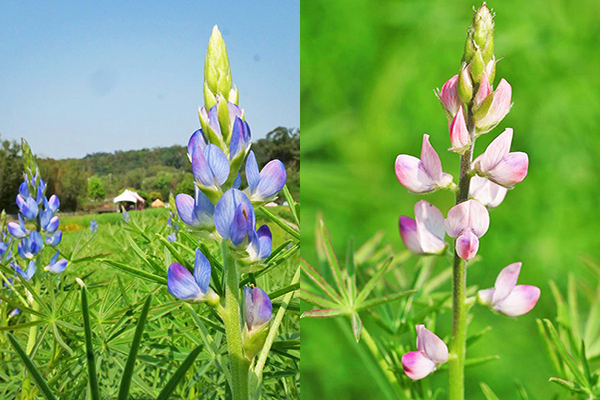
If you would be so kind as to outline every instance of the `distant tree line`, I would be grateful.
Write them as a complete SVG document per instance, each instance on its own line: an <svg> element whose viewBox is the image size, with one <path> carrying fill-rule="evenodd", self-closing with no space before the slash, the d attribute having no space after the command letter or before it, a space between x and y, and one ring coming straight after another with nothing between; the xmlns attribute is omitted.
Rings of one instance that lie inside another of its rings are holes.
<svg viewBox="0 0 600 400"><path fill-rule="evenodd" d="M47 195L57 194L61 201L61 210L72 211L95 207L118 194L126 188L135 190L150 203L157 198L166 201L170 192L194 194L194 182L186 146L171 146L171 147L89 154L81 159L63 159L41 158L37 159L41 174L47 184ZM300 131L296 129L278 127L253 144L252 148L256 155L260 167L273 158L280 159L286 166L288 177L288 185L295 196L299 197ZM5 209L13 215L16 211L15 198L20 184L23 179L23 168L19 142L4 140L0 137L0 210Z"/></svg>

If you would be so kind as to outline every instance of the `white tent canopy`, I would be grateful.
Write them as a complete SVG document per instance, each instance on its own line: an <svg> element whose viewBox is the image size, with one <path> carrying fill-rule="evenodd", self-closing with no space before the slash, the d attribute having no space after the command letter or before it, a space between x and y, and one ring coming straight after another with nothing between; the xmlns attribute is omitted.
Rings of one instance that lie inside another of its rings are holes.
<svg viewBox="0 0 600 400"><path fill-rule="evenodd" d="M137 193L133 191L126 189L125 191L118 196L113 199L114 204L115 203L122 202L139 203L137 202L144 203L145 203L145 200Z"/></svg>

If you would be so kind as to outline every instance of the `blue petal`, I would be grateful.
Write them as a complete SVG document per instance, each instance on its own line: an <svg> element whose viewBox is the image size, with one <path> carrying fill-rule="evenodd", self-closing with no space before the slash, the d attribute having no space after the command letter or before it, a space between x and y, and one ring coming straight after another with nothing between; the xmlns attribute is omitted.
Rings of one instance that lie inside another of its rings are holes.
<svg viewBox="0 0 600 400"><path fill-rule="evenodd" d="M51 211L54 212L58 211L59 207L60 207L60 203L59 199L56 195L52 195L48 201L48 204Z"/></svg>
<svg viewBox="0 0 600 400"><path fill-rule="evenodd" d="M52 265L56 263L58 259L60 253L61 252L57 251L50 261L49 264L50 265Z"/></svg>
<svg viewBox="0 0 600 400"><path fill-rule="evenodd" d="M59 274L63 272L67 266L69 262L65 259L61 259L61 260L53 264L49 265L46 269L47 270L54 273Z"/></svg>
<svg viewBox="0 0 600 400"><path fill-rule="evenodd" d="M252 288L246 287L244 288L245 302L245 318L248 329L250 330L255 327L259 327L270 321L272 314L272 304L267 294L261 289L257 287Z"/></svg>
<svg viewBox="0 0 600 400"><path fill-rule="evenodd" d="M272 233L267 225L263 225L258 229L257 233L259 244L260 249L258 255L259 259L263 260L267 258L271 255L272 247Z"/></svg>
<svg viewBox="0 0 600 400"><path fill-rule="evenodd" d="M53 235L46 237L46 244L50 245L51 246L56 246L61 243L62 237L62 231L58 230L60 231L56 231Z"/></svg>
<svg viewBox="0 0 600 400"><path fill-rule="evenodd" d="M43 230L45 230L53 215L52 211L48 209L49 210L42 211L40 219L40 223Z"/></svg>
<svg viewBox="0 0 600 400"><path fill-rule="evenodd" d="M25 198L29 197L29 193L27 180L20 184L19 190L19 194L24 198Z"/></svg>
<svg viewBox="0 0 600 400"><path fill-rule="evenodd" d="M248 223L247 208L243 203L238 205L231 225L230 226L229 236L233 244L237 246L241 244L247 236L249 232L248 229Z"/></svg>
<svg viewBox="0 0 600 400"><path fill-rule="evenodd" d="M196 187L195 190L195 207L194 211L197 219L200 223L205 225L212 224L212 215L213 217L215 207L205 194Z"/></svg>
<svg viewBox="0 0 600 400"><path fill-rule="evenodd" d="M189 301L199 300L202 296L200 289L191 273L183 266L177 263L174 263L170 265L168 272L168 290L173 296L182 300Z"/></svg>
<svg viewBox="0 0 600 400"><path fill-rule="evenodd" d="M15 269L16 269L16 271L24 280L28 281L32 280L31 279L35 273L36 267L35 263L32 259L29 263L26 271L23 271L20 266L17 265Z"/></svg>
<svg viewBox="0 0 600 400"><path fill-rule="evenodd" d="M27 198L28 197L24 197L20 194L19 193L16 197L16 203L19 210L20 212L25 204L25 198Z"/></svg>
<svg viewBox="0 0 600 400"><path fill-rule="evenodd" d="M253 192L253 199L258 200L265 200L277 194L284 186L286 182L286 171L282 162L278 160L272 160L260 171L260 180L254 194Z"/></svg>
<svg viewBox="0 0 600 400"><path fill-rule="evenodd" d="M214 177L209 165L204 155L204 151L197 149L192 153L192 169L195 179L199 181L204 186L210 187L214 185Z"/></svg>
<svg viewBox="0 0 600 400"><path fill-rule="evenodd" d="M204 137L202 129L197 129L192 135L189 140L188 145L188 155L191 159L191 157L193 153L196 149L200 149L202 151L206 145L206 141Z"/></svg>
<svg viewBox="0 0 600 400"><path fill-rule="evenodd" d="M214 106L210 108L208 115L209 123L209 124L212 129L221 136L221 130L218 119L217 105Z"/></svg>
<svg viewBox="0 0 600 400"><path fill-rule="evenodd" d="M194 207L194 198L186 194L178 194L175 198L175 203L179 216L183 222L189 225L193 226L197 225L197 221L195 220Z"/></svg>
<svg viewBox="0 0 600 400"><path fill-rule="evenodd" d="M230 121L230 125L234 125L233 124L236 118L241 118L242 114L242 111L240 107L231 102L228 102L229 115Z"/></svg>
<svg viewBox="0 0 600 400"><path fill-rule="evenodd" d="M211 144L206 147L204 151L204 155L211 169L214 179L213 183L219 186L223 185L227 179L229 175L230 169L229 162L227 157L219 147L213 144Z"/></svg>
<svg viewBox="0 0 600 400"><path fill-rule="evenodd" d="M195 258L194 277L198 286L203 294L207 294L206 293L208 289L211 275L211 267L210 263L204 254L198 249L196 249Z"/></svg>
<svg viewBox="0 0 600 400"><path fill-rule="evenodd" d="M236 117L233 123L232 132L230 142L230 158L233 159L240 152L243 147L243 128L244 130L243 122L240 117Z"/></svg>
<svg viewBox="0 0 600 400"><path fill-rule="evenodd" d="M240 191L236 189L228 189L218 202L215 208L214 219L216 230L224 239L229 239L229 233L230 227L233 221L238 202L239 195Z"/></svg>
<svg viewBox="0 0 600 400"><path fill-rule="evenodd" d="M238 174L232 185L232 188L239 189L240 187L242 182L241 175L239 172Z"/></svg>
<svg viewBox="0 0 600 400"><path fill-rule="evenodd" d="M251 193L253 193L258 185L260 180L259 174L259 170L255 155L253 151L250 151L247 158L246 163L246 176Z"/></svg>
<svg viewBox="0 0 600 400"><path fill-rule="evenodd" d="M43 247L44 244L41 236L38 231L33 231L29 237L30 241L30 247L31 251L34 255L39 253Z"/></svg>
<svg viewBox="0 0 600 400"><path fill-rule="evenodd" d="M59 224L59 217L57 216L53 216L55 217L52 217L49 223L46 227L45 229L46 231L51 233L55 231L58 228Z"/></svg>
<svg viewBox="0 0 600 400"><path fill-rule="evenodd" d="M24 218L28 220L32 220L36 218L38 214L38 205L35 200L31 197L27 197L22 205L21 211L23 215Z"/></svg>
<svg viewBox="0 0 600 400"><path fill-rule="evenodd" d="M23 238L27 235L27 231L22 229L22 228L18 223L14 222L9 222L7 228L8 228L8 232L13 236L18 239Z"/></svg>

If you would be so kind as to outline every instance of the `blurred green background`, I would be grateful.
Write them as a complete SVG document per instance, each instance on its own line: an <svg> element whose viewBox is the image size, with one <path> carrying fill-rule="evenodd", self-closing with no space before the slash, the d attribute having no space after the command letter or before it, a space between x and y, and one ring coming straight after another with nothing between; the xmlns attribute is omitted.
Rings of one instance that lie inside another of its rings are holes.
<svg viewBox="0 0 600 400"><path fill-rule="evenodd" d="M542 296L534 311L516 320L498 317L476 306L471 333L491 324L494 330L471 349L469 356L500 354L500 360L467 372L467 399L483 399L478 383L485 380L501 399L517 398L513 380L519 379L534 399L547 400L557 390L547 379L553 374L537 332L535 318L554 317L555 309L547 281L553 279L564 289L568 271L585 278L581 257L600 258L600 77L600 1L532 1L492 1L487 4L496 12L496 56L503 59L498 65L496 82L504 76L513 87L514 108L497 129L477 141L476 155L507 126L515 129L512 149L527 152L530 158L529 177L508 194L503 204L491 212L491 228L481 241L480 252L484 260L470 271L468 283L490 288L499 270L518 259L524 263L519 282L541 286ZM399 215L413 216L413 204L422 197L410 194L398 182L394 173L394 159L400 153L419 155L423 133L431 134L431 142L441 155L444 170L458 176L459 157L444 150L450 146L445 117L433 91L458 71L467 28L472 18L473 1L372 1L314 0L301 2L301 123L304 130L301 142L302 233L302 256L314 264L314 227L317 211L323 212L336 248L341 255L350 236L361 243L382 229L386 240L398 250L404 249L396 226ZM378 389L357 357L357 345L348 340L347 320L302 320L302 394L305 399L378 399ZM423 197L446 213L455 200L449 191ZM446 373L439 373L434 382L446 388Z"/></svg>

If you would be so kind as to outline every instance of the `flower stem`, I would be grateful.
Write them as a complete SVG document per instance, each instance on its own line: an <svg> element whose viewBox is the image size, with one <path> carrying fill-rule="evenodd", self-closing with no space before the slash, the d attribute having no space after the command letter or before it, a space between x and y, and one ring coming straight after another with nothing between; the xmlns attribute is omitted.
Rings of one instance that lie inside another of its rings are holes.
<svg viewBox="0 0 600 400"><path fill-rule="evenodd" d="M459 257L455 250L454 258L453 275L453 316L452 335L450 347L451 355L449 359L449 400L464 400L464 374L466 347L468 307L466 303L466 294L467 278L466 271L467 263ZM471 107L469 106L467 116L467 125L471 140L471 144L469 148L461 157L460 175L456 197L456 204L466 201L469 195L469 190L471 175L470 173L475 139L475 129L473 120Z"/></svg>
<svg viewBox="0 0 600 400"><path fill-rule="evenodd" d="M238 269L235 260L225 242L222 242L221 247L223 258L223 267L225 271L225 307L222 312L222 316L225 328L231 372L231 382L232 398L235 400L248 400L248 380L249 362L244 356L243 352L240 315L239 280Z"/></svg>

